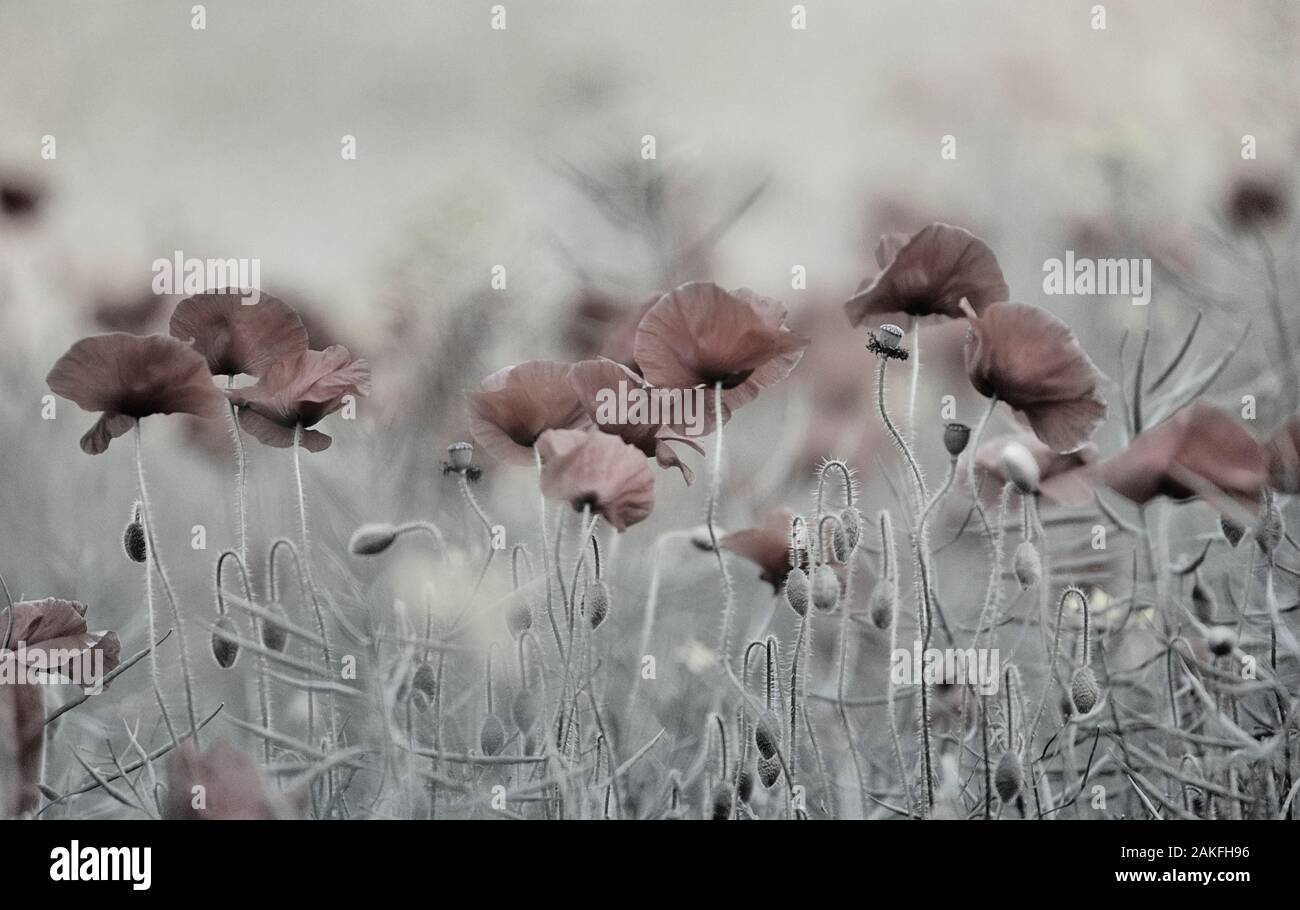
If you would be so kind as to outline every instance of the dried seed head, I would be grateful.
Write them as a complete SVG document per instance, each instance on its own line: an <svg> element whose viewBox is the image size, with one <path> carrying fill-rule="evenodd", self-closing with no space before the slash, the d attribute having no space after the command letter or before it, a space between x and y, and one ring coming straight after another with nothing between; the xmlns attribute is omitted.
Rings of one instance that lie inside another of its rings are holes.
<svg viewBox="0 0 1300 910"><path fill-rule="evenodd" d="M141 520L141 505L137 503L133 506L132 517L124 529L123 545L128 558L138 563L144 563L147 559L147 543L144 526Z"/></svg>
<svg viewBox="0 0 1300 910"><path fill-rule="evenodd" d="M1218 625L1208 627L1205 634L1206 644L1213 655L1221 657L1231 654L1235 648L1237 639L1235 632L1231 627Z"/></svg>
<svg viewBox="0 0 1300 910"><path fill-rule="evenodd" d="M943 441L946 448L951 457L956 458L966 449L971 433L971 429L968 425L958 422L948 422L945 427Z"/></svg>
<svg viewBox="0 0 1300 910"><path fill-rule="evenodd" d="M1277 503L1276 497L1270 493L1265 496L1265 507L1256 532L1256 542L1262 551L1271 554L1275 549L1285 533L1285 525L1281 511Z"/></svg>
<svg viewBox="0 0 1300 910"><path fill-rule="evenodd" d="M1038 491L1040 479L1040 472L1037 462L1027 448L1019 443L1011 442L1004 447L1001 454L1001 460L1005 474L1022 494L1030 494Z"/></svg>
<svg viewBox="0 0 1300 910"><path fill-rule="evenodd" d="M263 619L260 625L261 640L265 647L276 652L283 652L287 645L288 634L285 628L272 620L279 620L288 621L287 614L282 605L273 602L266 608L271 617Z"/></svg>
<svg viewBox="0 0 1300 910"><path fill-rule="evenodd" d="M411 685L413 691L422 694L428 702L432 702L436 693L437 684L436 673L430 663L423 660L417 667L413 675Z"/></svg>
<svg viewBox="0 0 1300 910"><path fill-rule="evenodd" d="M397 528L390 524L384 523L371 523L362 526L355 531L349 542L349 551L355 555L375 555L383 552L393 543L397 536L398 532Z"/></svg>
<svg viewBox="0 0 1300 910"><path fill-rule="evenodd" d="M1011 749L1002 754L996 767L994 778L995 789L1001 801L1005 804L1010 802L1019 794L1022 787L1024 778L1022 762L1018 754Z"/></svg>
<svg viewBox="0 0 1300 910"><path fill-rule="evenodd" d="M596 580L588 594L587 601L587 613L592 630L599 627L607 618L609 610L609 594L608 589L603 580Z"/></svg>
<svg viewBox="0 0 1300 910"><path fill-rule="evenodd" d="M502 721L494 715L489 714L485 719L481 729L480 738L480 746L483 754L490 756L498 754L504 746L506 734Z"/></svg>
<svg viewBox="0 0 1300 910"><path fill-rule="evenodd" d="M521 689L515 694L511 707L511 716L517 728L522 732L526 733L530 731L536 723L540 710L539 698L531 689Z"/></svg>
<svg viewBox="0 0 1300 910"><path fill-rule="evenodd" d="M898 348L905 333L902 328L893 324L884 324L880 328L878 339L880 346L888 350L893 350Z"/></svg>
<svg viewBox="0 0 1300 910"><path fill-rule="evenodd" d="M1096 706L1100 698L1101 692L1095 675L1090 667L1083 667L1075 673L1071 685L1071 699L1078 714L1085 715L1092 711Z"/></svg>
<svg viewBox="0 0 1300 910"><path fill-rule="evenodd" d="M870 598L869 611L870 620L877 628L883 630L889 628L892 621L897 593L897 588L894 582L888 579L881 579L873 590Z"/></svg>
<svg viewBox="0 0 1300 910"><path fill-rule="evenodd" d="M1232 547L1236 547L1244 535L1245 529L1225 516L1220 516L1220 525L1225 538Z"/></svg>
<svg viewBox="0 0 1300 910"><path fill-rule="evenodd" d="M838 603L840 595L840 583L834 572L828 564L822 564L815 569L812 584L812 601L815 607L825 613L834 610Z"/></svg>
<svg viewBox="0 0 1300 910"><path fill-rule="evenodd" d="M1013 560L1014 570L1022 590L1036 586L1040 582L1042 575L1041 561L1037 550L1030 541L1022 541L1015 552Z"/></svg>
<svg viewBox="0 0 1300 910"><path fill-rule="evenodd" d="M839 519L845 533L847 545L850 550L857 546L861 536L861 515L855 507L847 507L840 512Z"/></svg>
<svg viewBox="0 0 1300 910"><path fill-rule="evenodd" d="M743 802L748 803L753 793L754 777L749 768L742 768L739 773L737 783L737 796Z"/></svg>
<svg viewBox="0 0 1300 910"><path fill-rule="evenodd" d="M732 815L733 791L731 785L724 781L716 786L711 797L712 820L728 820Z"/></svg>
<svg viewBox="0 0 1300 910"><path fill-rule="evenodd" d="M780 720L768 710L758 721L755 727L755 743L761 758L768 759L772 758L776 753L780 739Z"/></svg>
<svg viewBox="0 0 1300 910"><path fill-rule="evenodd" d="M759 757L757 764L758 779L765 789L771 789L778 781L781 771L780 761L774 755L770 757Z"/></svg>
<svg viewBox="0 0 1300 910"><path fill-rule="evenodd" d="M470 467L473 457L473 445L467 442L461 441L450 444L447 449L450 465L457 471L464 471Z"/></svg>
<svg viewBox="0 0 1300 910"><path fill-rule="evenodd" d="M1191 596L1194 615L1203 623L1212 623L1217 607L1217 600L1212 589L1202 583L1198 576L1194 582Z"/></svg>
<svg viewBox="0 0 1300 910"><path fill-rule="evenodd" d="M788 573L785 584L785 593L786 601L797 614L801 616L806 615L810 591L810 583L806 572L801 568L795 567Z"/></svg>
<svg viewBox="0 0 1300 910"><path fill-rule="evenodd" d="M509 606L506 612L506 621L507 627L512 637L517 640L531 629L533 619L531 607L527 599L521 597Z"/></svg>
<svg viewBox="0 0 1300 910"><path fill-rule="evenodd" d="M216 621L211 644L212 653L217 665L224 669L232 667L236 662L239 652L239 645L231 639L238 637L237 631L232 619L227 615L221 615Z"/></svg>

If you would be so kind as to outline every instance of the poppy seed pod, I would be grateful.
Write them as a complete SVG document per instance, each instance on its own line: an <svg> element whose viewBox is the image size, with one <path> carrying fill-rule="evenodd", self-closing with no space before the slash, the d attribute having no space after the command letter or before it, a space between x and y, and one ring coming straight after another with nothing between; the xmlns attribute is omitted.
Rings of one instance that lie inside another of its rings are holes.
<svg viewBox="0 0 1300 910"><path fill-rule="evenodd" d="M1213 655L1220 657L1226 656L1232 653L1236 645L1236 634L1232 628L1225 626L1211 626L1206 630L1205 638L1207 646Z"/></svg>
<svg viewBox="0 0 1300 910"><path fill-rule="evenodd" d="M233 639L239 636L232 620L228 615L221 615L216 621L211 644L213 657L218 665L223 669L227 669L233 666L238 658L239 646Z"/></svg>
<svg viewBox="0 0 1300 910"><path fill-rule="evenodd" d="M1016 487L1021 494L1030 494L1038 491L1040 480L1040 471L1037 461L1026 447L1016 442L1012 442L1005 446L1001 454L1001 459L1005 475Z"/></svg>
<svg viewBox="0 0 1300 910"><path fill-rule="evenodd" d="M893 581L883 578L874 588L871 595L869 609L870 621L879 629L887 629L892 621L895 601L897 597L897 588Z"/></svg>
<svg viewBox="0 0 1300 910"><path fill-rule="evenodd" d="M593 630L599 627L607 618L609 611L609 594L608 589L603 580L596 580L588 596L588 614L590 625Z"/></svg>
<svg viewBox="0 0 1300 910"><path fill-rule="evenodd" d="M1019 756L1014 750L1007 750L1000 758L995 771L994 782L996 791L1000 799L1004 804L1008 803L1018 795L1023 785L1023 766Z"/></svg>
<svg viewBox="0 0 1300 910"><path fill-rule="evenodd" d="M450 465L457 471L463 471L469 468L472 462L473 454L473 445L467 442L461 441L450 444L447 449Z"/></svg>
<svg viewBox="0 0 1300 910"><path fill-rule="evenodd" d="M722 782L715 787L711 799L712 820L727 820L731 818L733 798L733 790L730 784L726 782Z"/></svg>
<svg viewBox="0 0 1300 910"><path fill-rule="evenodd" d="M411 685L413 690L420 693L430 702L434 699L437 686L436 674L432 666L426 661L422 661L417 667L413 675Z"/></svg>
<svg viewBox="0 0 1300 910"><path fill-rule="evenodd" d="M753 793L754 777L749 768L742 768L739 773L737 783L737 795L742 802L748 803Z"/></svg>
<svg viewBox="0 0 1300 910"><path fill-rule="evenodd" d="M396 538L398 533L397 528L392 525L384 523L370 523L362 526L355 531L349 542L349 549L352 554L365 556L379 554L389 548Z"/></svg>
<svg viewBox="0 0 1300 910"><path fill-rule="evenodd" d="M841 511L839 519L844 531L848 548L852 549L857 546L861 535L861 515L855 507L850 506Z"/></svg>
<svg viewBox="0 0 1300 910"><path fill-rule="evenodd" d="M1220 516L1220 526L1225 538L1232 547L1236 547L1244 536L1245 529L1241 526L1232 521L1225 516Z"/></svg>
<svg viewBox="0 0 1300 910"><path fill-rule="evenodd" d="M1071 685L1071 698L1076 711L1082 715L1086 715L1095 708L1100 698L1100 689L1094 673L1089 667L1083 667L1075 673Z"/></svg>
<svg viewBox="0 0 1300 910"><path fill-rule="evenodd" d="M1041 580L1042 573L1040 557L1037 550L1030 541L1022 541L1015 553L1013 559L1014 570L1022 590L1036 586Z"/></svg>
<svg viewBox="0 0 1300 910"><path fill-rule="evenodd" d="M480 738L480 748L485 755L492 756L498 754L505 745L505 729L501 720L494 715L489 714L485 719L481 729Z"/></svg>
<svg viewBox="0 0 1300 910"><path fill-rule="evenodd" d="M506 621L507 627L512 637L517 640L531 629L533 620L531 607L525 599L521 598L510 605L506 612Z"/></svg>
<svg viewBox="0 0 1300 910"><path fill-rule="evenodd" d="M759 719L755 727L755 743L761 758L770 759L775 755L780 737L780 722L770 711Z"/></svg>
<svg viewBox="0 0 1300 910"><path fill-rule="evenodd" d="M757 769L759 780L765 789L771 789L779 779L781 771L780 761L775 756L765 757L760 756L757 763Z"/></svg>
<svg viewBox="0 0 1300 910"><path fill-rule="evenodd" d="M905 333L902 328L893 324L883 324L880 328L878 339L880 346L888 350L893 350L898 348Z"/></svg>
<svg viewBox="0 0 1300 910"><path fill-rule="evenodd" d="M801 616L806 615L810 591L810 583L806 572L801 568L792 568L786 578L785 587L785 595L787 602L796 613Z"/></svg>
<svg viewBox="0 0 1300 910"><path fill-rule="evenodd" d="M132 518L124 529L123 544L127 557L138 563L146 563L148 550L145 531L141 518L138 504L134 509Z"/></svg>
<svg viewBox="0 0 1300 910"><path fill-rule="evenodd" d="M812 585L812 600L815 607L824 612L834 610L838 603L840 595L840 583L834 572L829 565L823 564L815 569Z"/></svg>
<svg viewBox="0 0 1300 910"><path fill-rule="evenodd" d="M514 696L511 706L511 717L517 728L522 732L526 733L530 731L536 723L540 710L538 697L529 689L520 689Z"/></svg>
<svg viewBox="0 0 1300 910"><path fill-rule="evenodd" d="M271 617L264 619L260 624L261 637L263 645L270 650L283 653L287 645L288 634L286 629L274 620L282 620L287 622L287 614L282 605L278 603L272 603L267 606L267 612L271 614Z"/></svg>
<svg viewBox="0 0 1300 910"><path fill-rule="evenodd" d="M956 458L964 451L970 439L971 429L968 425L958 422L948 422L945 427L943 439L944 445L951 457Z"/></svg>

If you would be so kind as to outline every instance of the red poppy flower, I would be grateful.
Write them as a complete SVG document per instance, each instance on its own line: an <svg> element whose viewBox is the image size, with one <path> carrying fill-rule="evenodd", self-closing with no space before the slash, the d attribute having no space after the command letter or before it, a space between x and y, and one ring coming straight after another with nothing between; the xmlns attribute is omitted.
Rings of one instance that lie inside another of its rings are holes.
<svg viewBox="0 0 1300 910"><path fill-rule="evenodd" d="M253 761L240 751L222 740L201 754L189 741L169 754L167 763L168 785L164 814L167 819L208 820L269 820L290 818L298 813L287 797L269 789ZM195 787L202 787L204 796L201 808L195 808Z"/></svg>
<svg viewBox="0 0 1300 910"><path fill-rule="evenodd" d="M703 454L700 444L682 436L688 429L684 422L690 415L685 414L686 406L691 404L690 390L653 390L642 378L623 366L610 361L591 360L572 365L569 374L570 383L585 408L588 418L603 431L617 436L666 468L677 467L688 485L694 482L694 474L671 447L669 443L682 443ZM672 392L678 392L676 401L683 404L674 414ZM698 416L702 430L705 413L702 407ZM626 413L621 413L617 403L621 400L625 403ZM675 425L669 422L675 419L680 422Z"/></svg>
<svg viewBox="0 0 1300 910"><path fill-rule="evenodd" d="M467 392L466 398L470 430L476 441L495 457L508 463L531 464L534 458L532 448L546 430L581 428L589 423L585 410L569 381L570 365L547 361L535 360L502 369L484 379L476 390Z"/></svg>
<svg viewBox="0 0 1300 910"><path fill-rule="evenodd" d="M170 335L190 344L204 356L213 375L228 376L243 374L261 376L272 364L308 350L308 335L298 314L280 299L263 294L257 304L245 305L239 295L231 293L204 293L186 298L178 304L170 320Z"/></svg>
<svg viewBox="0 0 1300 910"><path fill-rule="evenodd" d="M1263 447L1228 412L1200 401L1182 409L1165 421L1137 436L1124 451L1080 473L1140 504L1162 495L1174 500L1203 499L1223 512L1242 507L1255 513L1268 481L1268 464Z"/></svg>
<svg viewBox="0 0 1300 910"><path fill-rule="evenodd" d="M640 450L621 441L618 437L590 428L586 430L547 430L536 442L543 461L540 482L542 491L547 497L567 502L578 512L588 507L620 531L646 518L652 512L654 501L654 476Z"/></svg>
<svg viewBox="0 0 1300 910"><path fill-rule="evenodd" d="M689 389L701 385L710 389L721 383L724 409L729 412L752 400L762 390L784 379L799 361L808 342L785 327L786 309L781 303L744 289L729 292L714 284L693 282L683 285L660 298L644 316L635 334L634 357L647 381L656 387ZM707 405L712 412L712 394Z"/></svg>
<svg viewBox="0 0 1300 910"><path fill-rule="evenodd" d="M966 304L971 330L965 354L967 372L975 389L986 397L994 396L1023 412L1038 438L1059 453L1071 453L1085 445L1106 417L1106 404L1098 390L1100 374L1065 323L1040 308L1014 303L998 303L977 314Z"/></svg>
<svg viewBox="0 0 1300 910"><path fill-rule="evenodd" d="M977 471L995 479L999 487L1010 480L1005 471L1002 455L1005 448L1013 442L1022 446L1029 452L1038 468L1041 491L1046 499L1053 500L1051 480L1092 463L1097 459L1098 450L1095 444L1088 443L1074 452L1063 454L1057 452L1042 442L1030 432L1018 432L1004 435L981 445L975 455Z"/></svg>
<svg viewBox="0 0 1300 910"><path fill-rule="evenodd" d="M29 668L37 665L84 685L94 685L101 677L86 679L72 669L74 662L92 672L107 675L120 664L120 643L115 632L90 632L85 620L86 606L76 602L50 598L13 604L9 649L0 653L0 726L0 818L29 811L37 803L46 714L41 683L23 682L29 669L18 664L22 644ZM10 608L0 609L0 645L10 624Z"/></svg>
<svg viewBox="0 0 1300 910"><path fill-rule="evenodd" d="M883 236L876 254L883 271L844 305L851 324L858 326L875 317L898 313L920 316L939 314L954 318L961 317L960 302L965 298L977 312L1009 297L1009 291L994 253L983 241L963 229L936 222L924 228L903 242L902 235L890 234Z"/></svg>
<svg viewBox="0 0 1300 910"><path fill-rule="evenodd" d="M772 585L774 592L779 592L791 568L790 557L791 529L794 514L790 509L779 508L768 511L761 526L742 530L727 535L718 542L720 546L744 557L756 564L760 570L760 579Z"/></svg>
<svg viewBox="0 0 1300 910"><path fill-rule="evenodd" d="M1279 491L1290 494L1300 493L1300 415L1294 415L1282 423L1264 446L1268 465L1270 486Z"/></svg>
<svg viewBox="0 0 1300 910"><path fill-rule="evenodd" d="M222 395L214 384L203 356L174 338L158 335L142 336L115 333L94 336L77 341L56 363L46 378L51 391L78 404L84 410L102 412L100 418L81 439L81 448L90 455L105 452L112 439L130 431L134 421L153 414L188 413L203 417L218 417L224 406Z"/></svg>
<svg viewBox="0 0 1300 910"><path fill-rule="evenodd" d="M227 395L239 408L239 423L246 431L265 444L281 448L292 447L295 427L303 427L300 443L307 451L318 452L328 448L332 441L330 436L309 428L341 407L346 396L368 395L370 391L370 368L365 360L353 360L347 348L335 344L322 351L304 351L274 364L266 370L255 385L230 390Z"/></svg>

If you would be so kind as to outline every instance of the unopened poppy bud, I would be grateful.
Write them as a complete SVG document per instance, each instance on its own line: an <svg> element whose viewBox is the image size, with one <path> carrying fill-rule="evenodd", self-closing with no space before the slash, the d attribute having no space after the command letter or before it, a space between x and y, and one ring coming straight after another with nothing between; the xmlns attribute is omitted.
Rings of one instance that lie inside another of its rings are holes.
<svg viewBox="0 0 1300 910"><path fill-rule="evenodd" d="M968 425L958 422L948 422L945 427L943 442L950 456L956 458L966 449L971 433L971 429Z"/></svg>
<svg viewBox="0 0 1300 910"><path fill-rule="evenodd" d="M1041 579L1042 573L1040 557L1037 550L1030 541L1022 541L1015 553L1013 559L1014 570L1022 590L1036 586Z"/></svg>
<svg viewBox="0 0 1300 910"><path fill-rule="evenodd" d="M421 692L430 703L434 698L437 686L436 673L428 661L422 661L417 667L413 675L411 686L414 691Z"/></svg>
<svg viewBox="0 0 1300 910"><path fill-rule="evenodd" d="M1100 688L1094 674L1090 667L1083 667L1075 673L1071 685L1071 698L1076 711L1082 715L1086 715L1094 709L1100 698Z"/></svg>
<svg viewBox="0 0 1300 910"><path fill-rule="evenodd" d="M1037 492L1040 480L1040 472L1037 462L1027 448L1019 443L1011 442L1004 447L1001 454L1002 465L1006 476L1023 495Z"/></svg>
<svg viewBox="0 0 1300 910"><path fill-rule="evenodd" d="M533 620L531 608L526 599L520 598L509 606L506 612L506 621L508 629L512 637L517 640L531 629Z"/></svg>
<svg viewBox="0 0 1300 910"><path fill-rule="evenodd" d="M130 559L138 563L144 563L147 559L147 541L144 527L140 515L140 506L138 502L133 508L131 519L125 528L123 540L124 550Z"/></svg>
<svg viewBox="0 0 1300 910"><path fill-rule="evenodd" d="M994 778L995 788L1001 801L1005 804L1014 799L1020 792L1023 782L1023 766L1019 756L1014 750L1007 750L1000 758L996 768Z"/></svg>
<svg viewBox="0 0 1300 910"><path fill-rule="evenodd" d="M606 620L609 610L609 594L608 589L603 580L596 580L588 596L588 614L590 625L593 630L599 627Z"/></svg>
<svg viewBox="0 0 1300 910"><path fill-rule="evenodd" d="M287 622L287 613L279 603L270 603L266 609L272 615L260 622L262 643L267 649L278 652L283 652L287 645L288 634L286 629L274 620L282 620Z"/></svg>
<svg viewBox="0 0 1300 910"><path fill-rule="evenodd" d="M888 350L897 349L904 335L903 329L896 325L892 324L885 324L880 327L880 332L878 338L880 346Z"/></svg>
<svg viewBox="0 0 1300 910"><path fill-rule="evenodd" d="M849 549L854 549L858 544L861 533L861 515L855 507L847 507L841 511L839 518L844 531L847 544Z"/></svg>
<svg viewBox="0 0 1300 910"><path fill-rule="evenodd" d="M715 787L711 799L712 819L717 820L728 820L732 815L733 791L731 785L724 781Z"/></svg>
<svg viewBox="0 0 1300 910"><path fill-rule="evenodd" d="M1276 498L1270 494L1266 498L1265 508L1256 531L1256 541L1259 547L1266 553L1272 553L1283 537L1285 532L1285 525L1281 511L1276 502Z"/></svg>
<svg viewBox="0 0 1300 910"><path fill-rule="evenodd" d="M1245 529L1225 516L1220 516L1220 525L1225 538L1232 547L1236 547L1244 535Z"/></svg>
<svg viewBox="0 0 1300 910"><path fill-rule="evenodd" d="M833 529L832 536L832 551L836 561L842 563L847 560L850 547L847 534L842 525L836 522Z"/></svg>
<svg viewBox="0 0 1300 910"><path fill-rule="evenodd" d="M779 779L781 771L780 760L774 757L759 757L757 764L757 771L760 782L765 789L771 789Z"/></svg>
<svg viewBox="0 0 1300 910"><path fill-rule="evenodd" d="M801 568L793 568L787 575L785 585L785 595L787 602L796 613L801 616L806 615L810 591L810 583L806 572Z"/></svg>
<svg viewBox="0 0 1300 910"><path fill-rule="evenodd" d="M1236 635L1233 629L1226 626L1217 625L1207 628L1205 635L1206 644L1213 655L1220 657L1226 656L1232 653L1236 645Z"/></svg>
<svg viewBox="0 0 1300 910"><path fill-rule="evenodd" d="M489 756L498 754L504 746L505 740L505 729L501 720L494 715L489 714L485 719L480 734L480 746L483 753Z"/></svg>
<svg viewBox="0 0 1300 910"><path fill-rule="evenodd" d="M834 610L838 603L840 594L840 582L829 565L823 564L815 569L812 586L812 600L815 607L824 612Z"/></svg>
<svg viewBox="0 0 1300 910"><path fill-rule="evenodd" d="M447 449L450 465L457 471L464 471L470 467L473 457L473 445L467 442L461 441L450 444Z"/></svg>
<svg viewBox="0 0 1300 910"><path fill-rule="evenodd" d="M239 652L239 646L233 639L239 637L235 626L229 615L221 615L216 621L211 643L212 653L217 665L224 669L232 667L236 662Z"/></svg>
<svg viewBox="0 0 1300 910"><path fill-rule="evenodd" d="M764 716L759 719L755 727L755 743L761 758L772 758L776 753L779 741L779 732L780 726L779 721L771 712L767 712Z"/></svg>
<svg viewBox="0 0 1300 910"><path fill-rule="evenodd" d="M517 728L522 732L526 733L532 729L536 722L540 710L537 697L530 689L521 689L515 694L511 707L511 716Z"/></svg>
<svg viewBox="0 0 1300 910"><path fill-rule="evenodd" d="M430 704L429 700L423 692L417 689L412 689L410 695L410 704L421 714L426 713Z"/></svg>
<svg viewBox="0 0 1300 910"><path fill-rule="evenodd" d="M738 774L737 787L737 795L742 802L748 803L753 793L754 777L749 768L742 768Z"/></svg>
<svg viewBox="0 0 1300 910"><path fill-rule="evenodd" d="M396 539L398 532L397 528L390 524L382 523L370 523L362 526L355 531L350 540L349 549L355 555L374 555L385 551Z"/></svg>
<svg viewBox="0 0 1300 910"><path fill-rule="evenodd" d="M882 579L877 584L871 594L869 609L869 616L873 625L882 630L889 628L893 617L895 601L897 597L897 589L895 583L888 579Z"/></svg>
<svg viewBox="0 0 1300 910"><path fill-rule="evenodd" d="M1194 583L1191 596L1194 615L1203 623L1211 623L1216 612L1217 602L1213 591L1202 583L1198 577Z"/></svg>

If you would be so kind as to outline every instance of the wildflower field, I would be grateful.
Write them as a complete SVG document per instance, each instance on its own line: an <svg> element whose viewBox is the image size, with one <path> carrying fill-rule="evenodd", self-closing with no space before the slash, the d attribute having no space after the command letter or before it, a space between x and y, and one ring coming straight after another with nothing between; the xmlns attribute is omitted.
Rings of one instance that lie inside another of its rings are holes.
<svg viewBox="0 0 1300 910"><path fill-rule="evenodd" d="M0 819L997 819L1294 819L1300 792L1300 226L1294 201L1300 169L1300 8L1289 2L690 4L384 4L381 12L337 0L320 4L0 4L0 338Z"/></svg>

